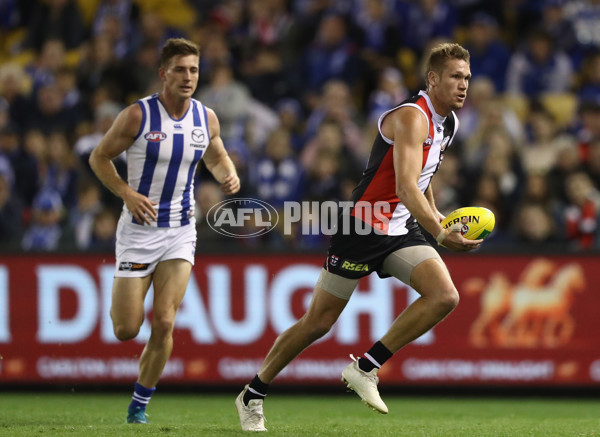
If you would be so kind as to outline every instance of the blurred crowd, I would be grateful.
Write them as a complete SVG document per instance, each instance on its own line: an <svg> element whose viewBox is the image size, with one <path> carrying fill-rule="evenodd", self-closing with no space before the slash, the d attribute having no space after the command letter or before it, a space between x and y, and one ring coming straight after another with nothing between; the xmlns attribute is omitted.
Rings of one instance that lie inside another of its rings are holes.
<svg viewBox="0 0 600 437"><path fill-rule="evenodd" d="M485 246L489 248L557 247L573 251L593 250L600 246L598 223L600 203L600 0L184 0L3 0L0 4L0 238L2 249L33 251L67 250L111 251L122 202L104 189L92 174L86 159L122 108L161 89L157 73L160 48L169 37L187 37L201 46L200 80L195 97L218 114L226 146L239 171L243 187L239 197L256 197L280 209L285 201L347 201L366 164L380 114L423 88L422 66L428 47L442 41L458 41L470 51L472 78L466 106L457 113L461 123L457 136L433 182L439 209L445 214L462 205L488 206L496 215L496 230ZM232 239L215 234L206 224L205 213L224 197L206 170L200 170L196 187L199 251L210 246L320 250L327 246L327 236L285 235L279 229L254 239ZM118 171L126 178L125 156L114 161Z"/></svg>

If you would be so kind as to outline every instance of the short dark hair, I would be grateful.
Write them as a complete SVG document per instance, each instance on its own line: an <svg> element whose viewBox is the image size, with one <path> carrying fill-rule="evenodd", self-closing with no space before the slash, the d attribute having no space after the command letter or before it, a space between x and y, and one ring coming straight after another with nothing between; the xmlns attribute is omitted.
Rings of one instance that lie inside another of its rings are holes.
<svg viewBox="0 0 600 437"><path fill-rule="evenodd" d="M430 70L440 75L443 70L447 61L451 59L456 59L463 60L467 63L470 63L470 55L468 51L460 45L456 43L443 43L434 47L431 51L426 64L425 74L426 78Z"/></svg>
<svg viewBox="0 0 600 437"><path fill-rule="evenodd" d="M174 56L183 55L193 55L200 56L200 50L198 45L193 42L183 38L172 38L167 40L161 51L161 57L160 64L162 68L166 68L171 60Z"/></svg>

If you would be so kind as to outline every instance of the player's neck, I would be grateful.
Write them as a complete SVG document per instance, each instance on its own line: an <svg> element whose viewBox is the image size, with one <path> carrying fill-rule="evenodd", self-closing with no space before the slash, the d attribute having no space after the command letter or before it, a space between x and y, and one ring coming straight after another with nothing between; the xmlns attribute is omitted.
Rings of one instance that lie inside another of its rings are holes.
<svg viewBox="0 0 600 437"><path fill-rule="evenodd" d="M447 105L442 104L436 96L435 93L428 89L427 91L426 89L426 94L428 95L436 113L442 117L445 117L453 110Z"/></svg>
<svg viewBox="0 0 600 437"><path fill-rule="evenodd" d="M189 98L181 99L176 96L172 96L164 92L164 91L159 93L158 97L164 107L168 113L171 117L177 120L182 118L187 112L190 104L191 99Z"/></svg>

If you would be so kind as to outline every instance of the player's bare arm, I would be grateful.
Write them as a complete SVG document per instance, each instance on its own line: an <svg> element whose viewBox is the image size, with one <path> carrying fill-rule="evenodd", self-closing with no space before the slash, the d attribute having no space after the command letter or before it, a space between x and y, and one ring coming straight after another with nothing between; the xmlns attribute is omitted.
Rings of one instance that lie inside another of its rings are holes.
<svg viewBox="0 0 600 437"><path fill-rule="evenodd" d="M425 196L428 202L434 213L438 218L440 222L446 217L440 212L439 211L435 203L435 199L433 193L433 181L431 181L429 186L425 192Z"/></svg>
<svg viewBox="0 0 600 437"><path fill-rule="evenodd" d="M394 166L396 182L396 193L398 197L415 218L427 232L436 237L443 231L436 209L432 207L425 194L422 193L418 185L418 181L422 167L423 157L422 146L427 137L428 131L427 119L417 108L405 107L391 113L383 122L382 129L384 135L394 141ZM444 246L455 251L467 251L477 248L482 240L468 240L464 238L457 232L451 232L444 238Z"/></svg>
<svg viewBox="0 0 600 437"><path fill-rule="evenodd" d="M240 181L236 169L227 152L220 136L220 125L217 116L211 109L207 108L207 113L209 129L211 137L209 146L204 154L203 159L208 169L219 183L224 194L234 194L238 192L240 188Z"/></svg>
<svg viewBox="0 0 600 437"><path fill-rule="evenodd" d="M130 147L134 141L142 122L142 111L137 103L124 109L117 117L109 130L92 153L89 160L91 168L103 184L118 197L122 198L128 209L139 223L149 224L156 219L155 203L145 196L132 189L118 174L112 160Z"/></svg>

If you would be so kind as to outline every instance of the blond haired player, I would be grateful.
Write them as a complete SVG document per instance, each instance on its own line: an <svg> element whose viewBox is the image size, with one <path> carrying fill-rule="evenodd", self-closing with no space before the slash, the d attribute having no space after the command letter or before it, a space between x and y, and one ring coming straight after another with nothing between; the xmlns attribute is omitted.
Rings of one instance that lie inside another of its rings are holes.
<svg viewBox="0 0 600 437"><path fill-rule="evenodd" d="M385 335L357 360L350 363L342 372L342 378L371 408L386 414L388 409L378 393L378 370L393 354L443 320L458 304L459 296L446 267L435 249L426 241L418 227L417 222L441 244L454 251L468 251L478 247L483 240L468 240L462 237L457 228L445 230L439 223L443 217L436 208L431 187L431 180L458 128L458 120L454 112L463 106L471 76L468 51L457 44L442 44L433 48L428 58L426 77L427 89L381 115L376 136L367 167L352 197L356 206L360 201L372 205L382 200L387 207L382 215L355 207L350 211L349 228L339 230L332 238L327 259L315 288L310 308L299 321L278 337L253 380L242 391L235 402L243 431L264 431L263 401L271 382L300 352L329 331L345 307L361 277L376 271L381 277L394 276L414 288L421 296L397 317ZM355 232L356 224L369 226L372 232L366 234Z"/></svg>

